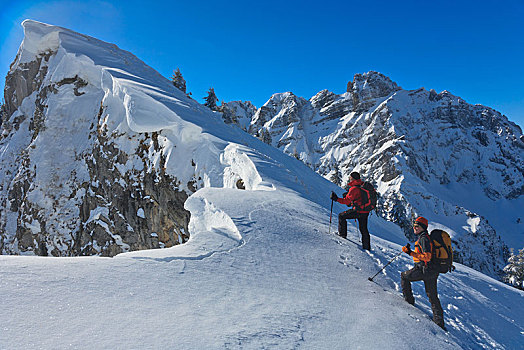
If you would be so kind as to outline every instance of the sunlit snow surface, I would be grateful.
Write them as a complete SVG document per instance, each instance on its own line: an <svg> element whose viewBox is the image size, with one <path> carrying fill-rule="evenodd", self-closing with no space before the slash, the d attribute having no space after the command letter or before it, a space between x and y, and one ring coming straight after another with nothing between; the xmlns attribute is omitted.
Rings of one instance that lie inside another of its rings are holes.
<svg viewBox="0 0 524 350"><path fill-rule="evenodd" d="M0 256L0 349L42 349L80 348L213 349L232 348L255 349L369 349L440 348L521 348L524 343L524 293L458 264L456 272L439 277L439 292L449 332L445 333L430 321L431 312L422 283L414 283L417 308L404 303L399 290L399 273L412 266L412 259L403 254L372 282L367 280L400 251L400 243L405 243L398 228L373 216L371 220L372 252L362 251L358 245L336 237L336 214L345 208L336 204L330 226L330 190L341 191L301 163L262 143L236 128L223 124L220 118L185 96L157 73L133 56L111 45L63 29L25 21L28 51L19 58L29 60L27 52L42 50L47 46L59 47L55 64L65 67L57 70L56 81L81 71L107 106L110 127L123 132L162 131L165 154L169 156L167 171L186 181L190 177L189 160L194 159L206 185L190 197L184 206L191 212L190 239L186 244L166 249L126 253L113 258L53 258ZM350 238L358 243L358 232L350 222ZM247 190L233 189L237 179L243 180Z"/></svg>

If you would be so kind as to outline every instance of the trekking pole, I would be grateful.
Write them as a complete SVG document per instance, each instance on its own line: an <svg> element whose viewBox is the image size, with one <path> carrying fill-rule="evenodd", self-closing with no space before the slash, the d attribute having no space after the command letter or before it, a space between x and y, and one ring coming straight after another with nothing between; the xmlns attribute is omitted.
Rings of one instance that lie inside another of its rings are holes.
<svg viewBox="0 0 524 350"><path fill-rule="evenodd" d="M370 281L373 281L373 277L374 278L381 272L391 263L399 256L404 252L401 251L400 253L395 256L381 269L372 277L368 277L369 282Z"/></svg>
<svg viewBox="0 0 524 350"><path fill-rule="evenodd" d="M332 219L333 204L333 200L331 200L331 204L330 217L329 226L329 230L328 234L330 234L330 231Z"/></svg>

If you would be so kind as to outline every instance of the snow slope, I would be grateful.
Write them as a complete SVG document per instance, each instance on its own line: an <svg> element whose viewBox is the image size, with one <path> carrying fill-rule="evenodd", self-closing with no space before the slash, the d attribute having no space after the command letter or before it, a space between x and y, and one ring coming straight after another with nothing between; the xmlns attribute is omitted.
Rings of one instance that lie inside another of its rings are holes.
<svg viewBox="0 0 524 350"><path fill-rule="evenodd" d="M113 258L55 258L0 256L2 270L0 320L2 327L1 348L113 348L256 349L267 348L348 349L418 348L422 340L426 348L515 349L521 347L524 339L524 293L505 285L462 265L453 273L440 277L439 291L449 331L445 333L430 321L431 312L421 284L414 284L418 308L402 301L399 290L399 273L412 264L404 254L372 282L366 280L399 251L400 246L372 237L372 253L362 251L357 245L327 234L329 211L284 188L268 191L246 191L231 189L205 188L192 195L186 204L192 211L191 238L187 244L166 249L125 253ZM357 240L355 229L351 227L350 238Z"/></svg>
<svg viewBox="0 0 524 350"><path fill-rule="evenodd" d="M431 322L429 306L420 283L414 287L418 307L412 307L402 300L399 290L399 273L412 265L407 256L401 256L371 283L367 279L399 252L403 240L398 228L376 217L371 218L372 252L362 251L358 245L329 234L329 192L338 188L297 160L253 138L236 127L225 125L220 118L173 88L170 83L133 56L112 46L61 28L25 21L26 31L37 35L27 42L28 50L41 50L50 45L57 49L56 60L50 61L49 71L61 75L57 81L82 73L89 85L80 90L88 99L96 95L106 107L107 129L129 136L158 130L166 172L181 180L182 188L196 174L189 164L194 161L197 175L203 179L196 192L185 189L190 195L184 206L191 213L189 242L171 248L123 253L112 259L98 257L60 258L25 256L0 256L0 349L53 348L151 348L221 349L226 348L309 348L313 349L380 348L418 348L422 338L427 348L519 348L524 338L524 293L460 265L455 273L440 277L439 290L449 330L447 334ZM122 149L133 146L123 138L114 141ZM336 205L331 232L336 228L336 213L344 208ZM246 190L234 188L240 178ZM357 241L357 232L350 226L351 236ZM53 64L63 64L63 69L53 69ZM64 91L58 97L73 97ZM153 157L152 168L159 166Z"/></svg>

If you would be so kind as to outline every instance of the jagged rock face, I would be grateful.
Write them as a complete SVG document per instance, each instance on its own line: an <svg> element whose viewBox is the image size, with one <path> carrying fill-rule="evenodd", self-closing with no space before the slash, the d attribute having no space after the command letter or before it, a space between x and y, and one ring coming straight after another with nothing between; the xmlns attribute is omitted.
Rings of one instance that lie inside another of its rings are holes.
<svg viewBox="0 0 524 350"><path fill-rule="evenodd" d="M64 52L48 51L28 61L19 62L20 52L7 77L5 92L7 117L1 125L0 148L2 155L0 159L0 246L1 254L30 254L60 256L87 255L113 256L122 252L172 246L188 240L189 212L183 208L189 192L188 187L166 171L166 155L164 151L167 140L162 131L145 133L126 131L114 119L115 111L108 111L111 101L100 87L74 73L58 68L68 60ZM63 78L55 80L56 74L64 74Z"/></svg>
<svg viewBox="0 0 524 350"><path fill-rule="evenodd" d="M274 94L268 102L257 111L253 118L249 132L258 137L264 142L282 150L309 165L312 165L310 155L316 152L312 144L309 143L306 137L307 126L312 122L315 114L315 110L308 101L288 92L284 93Z"/></svg>
<svg viewBox="0 0 524 350"><path fill-rule="evenodd" d="M441 226L450 232L457 248L457 260L495 277L500 273L508 256L508 248L499 235L505 225L498 224L498 233L487 221L496 222L496 217L486 208L494 205L494 201L506 200L508 205L518 206L522 198L524 183L524 148L519 127L491 108L478 105L473 106L446 91L438 94L433 90L406 91L380 73L370 72L365 74L357 74L348 85L348 92L339 96L325 89L307 101L289 93L275 95L255 114L250 132L262 138L266 142L303 161L320 174L342 186L347 183L350 171L359 171L380 189L379 215L403 228L407 237L413 239L411 224L415 216L424 215L436 226ZM519 221L516 209L511 213L513 222Z"/></svg>
<svg viewBox="0 0 524 350"><path fill-rule="evenodd" d="M373 106L375 99L388 96L396 91L400 90L401 88L389 78L378 72L371 71L363 74L356 74L352 82L349 82L347 92L351 93L352 100L355 110L361 112L366 110Z"/></svg>
<svg viewBox="0 0 524 350"><path fill-rule="evenodd" d="M224 122L228 124L235 124L239 126L245 131L249 129L252 119L257 110L255 106L249 101L231 101L233 102L223 103L219 108L219 113L221 111Z"/></svg>
<svg viewBox="0 0 524 350"><path fill-rule="evenodd" d="M311 105L324 117L316 121L314 125L317 125L328 120L337 120L341 118L349 113L353 110L353 99L347 98L343 98L347 96L352 96L350 94L339 96L327 90L323 90L316 95L310 99Z"/></svg>
<svg viewBox="0 0 524 350"><path fill-rule="evenodd" d="M137 157L143 164L143 168L129 170L124 173L118 171L128 162L130 155L118 149L111 137L103 130L93 130L91 134L95 139L94 148L98 151L88 155L84 159L88 169L91 181L87 184L87 190L80 205L80 218L81 227L77 233L73 250L73 255L92 255L99 254L112 256L122 252L171 246L185 242L189 237L187 230L190 213L183 209L187 194L179 189L176 179L165 173L165 158L162 154L158 139L163 137L157 133L136 135L138 143L136 151L131 157ZM159 169L151 172L143 170L153 168L150 154L160 158ZM107 247L101 251L97 247ZM103 109L100 115L103 119Z"/></svg>
<svg viewBox="0 0 524 350"><path fill-rule="evenodd" d="M43 80L47 72L47 63L54 52L48 51L37 56L35 60L29 62L21 63L15 73L9 73L6 78L4 96L6 108L7 116L12 115L18 108L21 104L23 100L35 91L39 90ZM17 61L18 56L13 63Z"/></svg>

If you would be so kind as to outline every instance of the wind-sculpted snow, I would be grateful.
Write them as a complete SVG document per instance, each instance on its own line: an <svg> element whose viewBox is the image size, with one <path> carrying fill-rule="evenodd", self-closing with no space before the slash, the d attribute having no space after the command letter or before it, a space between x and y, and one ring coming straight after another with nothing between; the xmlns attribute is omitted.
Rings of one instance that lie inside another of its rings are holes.
<svg viewBox="0 0 524 350"><path fill-rule="evenodd" d="M243 237L230 217L221 210L215 207L206 197L209 192L204 189L202 189L189 198L185 203L185 208L191 212L191 220L189 224L189 229L191 233L190 239L184 244L176 249L172 248L161 249L154 252L148 251L141 251L129 253L118 257L131 257L139 259L163 261L180 260L200 260L212 256L213 254L227 252L238 247L244 243Z"/></svg>
<svg viewBox="0 0 524 350"><path fill-rule="evenodd" d="M124 103L126 114L126 118L129 128L134 132L140 133L161 131L163 129L171 128L180 123L180 117L174 112L167 108L166 106L145 94L131 89L126 89L125 92ZM144 115L148 115L147 119L142 118Z"/></svg>
<svg viewBox="0 0 524 350"><path fill-rule="evenodd" d="M229 188L234 188L240 180L242 185L246 190L251 190L260 189L259 185L263 182L253 161L249 158L248 153L250 150L235 144L229 144L226 148L224 152L221 156L222 163L229 166L224 169L224 187Z"/></svg>

